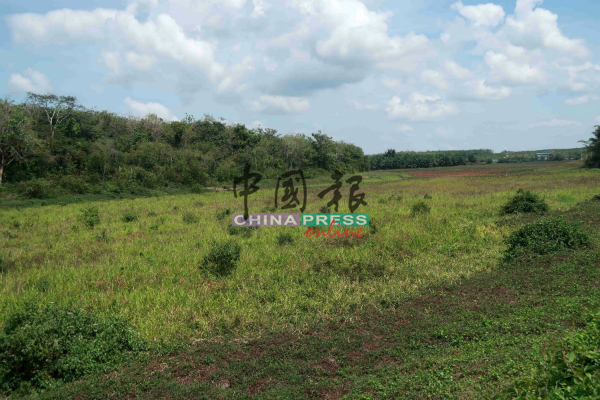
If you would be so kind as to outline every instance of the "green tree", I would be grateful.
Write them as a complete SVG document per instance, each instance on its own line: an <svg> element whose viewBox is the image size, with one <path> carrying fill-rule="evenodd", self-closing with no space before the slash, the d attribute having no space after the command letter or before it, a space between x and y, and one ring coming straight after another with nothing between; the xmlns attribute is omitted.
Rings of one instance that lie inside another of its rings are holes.
<svg viewBox="0 0 600 400"><path fill-rule="evenodd" d="M50 126L50 136L54 140L56 128L69 120L74 110L80 108L76 101L76 98L72 96L58 96L51 94L42 95L28 92L27 97L27 101L33 108L44 116Z"/></svg>
<svg viewBox="0 0 600 400"><path fill-rule="evenodd" d="M0 106L0 184L2 184L4 168L16 160L22 160L26 154L32 150L32 139L28 132L28 121L27 116L23 110L14 105L11 101L3 100Z"/></svg>
<svg viewBox="0 0 600 400"><path fill-rule="evenodd" d="M587 167L596 168L600 168L600 126L597 125L595 131L591 133L595 136L587 141L580 141L586 144L587 149L588 153L588 157L586 158L585 163Z"/></svg>

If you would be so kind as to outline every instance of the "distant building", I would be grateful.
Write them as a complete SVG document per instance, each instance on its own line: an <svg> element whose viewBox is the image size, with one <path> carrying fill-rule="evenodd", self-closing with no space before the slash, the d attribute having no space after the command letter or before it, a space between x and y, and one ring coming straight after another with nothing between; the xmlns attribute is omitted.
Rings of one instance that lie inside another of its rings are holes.
<svg viewBox="0 0 600 400"><path fill-rule="evenodd" d="M549 160L551 154L549 153L536 153L536 156L538 160Z"/></svg>

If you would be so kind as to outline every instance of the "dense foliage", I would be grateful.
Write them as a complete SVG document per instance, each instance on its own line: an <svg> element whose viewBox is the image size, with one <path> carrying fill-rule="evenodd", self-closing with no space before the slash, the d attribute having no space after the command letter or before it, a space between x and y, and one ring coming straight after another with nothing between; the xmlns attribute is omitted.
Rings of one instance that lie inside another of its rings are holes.
<svg viewBox="0 0 600 400"><path fill-rule="evenodd" d="M508 260L525 254L545 254L565 249L575 249L590 246L591 240L587 234L582 230L579 224L568 222L559 216L530 223L513 232L505 241L507 245L505 255Z"/></svg>
<svg viewBox="0 0 600 400"><path fill-rule="evenodd" d="M335 141L330 137L319 132L309 136L301 134L279 136L274 129L250 129L240 124L231 125L206 115L200 121L188 115L184 120L167 122L151 114L143 118L123 117L110 112L86 109L76 103L76 98L29 94L27 102L20 104L4 101L0 110L0 173L15 191L27 197L37 198L50 197L60 192L73 193L125 192L141 188L154 189L166 186L228 184L239 174L246 163L250 163L253 171L262 173L264 178L276 178L288 169L302 169L308 177L318 172L338 170L344 173L368 170L368 159L360 148L348 143Z"/></svg>
<svg viewBox="0 0 600 400"><path fill-rule="evenodd" d="M586 166L594 168L600 168L600 126L596 126L591 139L586 142L587 147L588 155L585 161L586 162Z"/></svg>
<svg viewBox="0 0 600 400"><path fill-rule="evenodd" d="M3 330L0 334L0 389L7 391L19 388L25 392L30 388L46 388L59 381L71 381L93 372L105 372L107 368L122 360L127 352L134 353L143 350L147 344L129 326L127 322L119 318L100 318L75 308L69 309L50 304L40 308L30 305L14 312L6 319Z"/></svg>
<svg viewBox="0 0 600 400"><path fill-rule="evenodd" d="M475 163L483 159L492 158L493 154L492 150L451 151L425 152L397 152L393 149L389 149L383 154L374 155L370 157L370 163L371 169L377 170L382 169L426 168L435 167L463 165L470 163Z"/></svg>
<svg viewBox="0 0 600 400"><path fill-rule="evenodd" d="M521 381L511 389L512 398L529 399L600 399L600 315L592 318L584 330L565 342L560 350L556 352L552 360L541 367L537 376Z"/></svg>
<svg viewBox="0 0 600 400"><path fill-rule="evenodd" d="M518 189L516 195L509 200L501 209L501 215L520 213L543 213L549 211L549 206L539 195L535 194L528 190Z"/></svg>

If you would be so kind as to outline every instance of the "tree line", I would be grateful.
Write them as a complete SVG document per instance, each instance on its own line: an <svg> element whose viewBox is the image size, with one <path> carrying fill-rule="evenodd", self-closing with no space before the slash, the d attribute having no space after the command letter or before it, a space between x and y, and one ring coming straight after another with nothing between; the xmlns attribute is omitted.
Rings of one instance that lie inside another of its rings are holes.
<svg viewBox="0 0 600 400"><path fill-rule="evenodd" d="M162 188L168 186L196 185L203 186L231 184L235 175L240 175L244 165L249 162L253 171L261 173L264 178L276 178L287 170L302 169L307 177L335 170L347 173L369 170L369 161L359 146L335 140L323 133L278 135L276 130L258 127L251 129L242 124L229 124L205 114L201 120L188 115L181 121L167 122L152 114L140 118L83 108L73 96L40 95L29 93L25 101L19 104L4 99L0 108L0 188L31 197L45 197L57 192L74 193L100 193Z"/></svg>

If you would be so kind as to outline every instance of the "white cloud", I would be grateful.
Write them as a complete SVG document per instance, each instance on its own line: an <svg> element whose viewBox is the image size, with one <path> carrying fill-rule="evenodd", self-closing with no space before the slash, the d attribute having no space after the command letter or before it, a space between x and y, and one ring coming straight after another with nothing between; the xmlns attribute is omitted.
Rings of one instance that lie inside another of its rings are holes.
<svg viewBox="0 0 600 400"><path fill-rule="evenodd" d="M504 21L505 13L501 6L490 3L471 6L464 6L462 2L460 1L454 4L450 7L456 10L464 17L472 22L476 26L495 27Z"/></svg>
<svg viewBox="0 0 600 400"><path fill-rule="evenodd" d="M504 54L497 53L489 50L486 54L485 59L486 64L490 67L492 76L496 80L502 80L506 79L513 82L524 83L528 83L541 82L545 80L545 73L537 67L526 63L510 59Z"/></svg>
<svg viewBox="0 0 600 400"><path fill-rule="evenodd" d="M439 136L446 137L446 138L450 136L450 132L442 127L438 127L436 130L436 134Z"/></svg>
<svg viewBox="0 0 600 400"><path fill-rule="evenodd" d="M346 99L346 102L353 107L358 110L374 110L380 107L376 104L363 104L355 100L351 99Z"/></svg>
<svg viewBox="0 0 600 400"><path fill-rule="evenodd" d="M517 0L515 11L515 15L507 17L506 22L507 32L512 41L517 44L527 47L538 47L543 46L580 56L586 56L588 52L582 40L576 39L569 39L562 34L557 23L558 16L545 9L535 7L542 4L543 0Z"/></svg>
<svg viewBox="0 0 600 400"><path fill-rule="evenodd" d="M421 81L429 84L439 89L444 90L448 90L449 86L445 79L445 74L439 71L433 70L424 70L420 76Z"/></svg>
<svg viewBox="0 0 600 400"><path fill-rule="evenodd" d="M583 91L594 90L600 82L600 65L596 65L589 62L587 62L581 65L570 65L564 66L557 65L558 69L567 70L569 77L567 84L572 91Z"/></svg>
<svg viewBox="0 0 600 400"><path fill-rule="evenodd" d="M417 93L412 93L410 100L403 103L400 97L394 95L388 102L386 110L389 118L392 119L405 118L413 120L421 120L435 118L458 113L458 108L456 105L442 102L440 96L428 96Z"/></svg>
<svg viewBox="0 0 600 400"><path fill-rule="evenodd" d="M594 95L585 95L578 97L565 100L565 104L570 105L578 105L585 104L591 101L598 100L599 98L598 96Z"/></svg>
<svg viewBox="0 0 600 400"><path fill-rule="evenodd" d="M139 69L146 70L150 69L156 61L155 57L143 54L139 54L134 52L128 52L126 55L126 60L127 64L135 67Z"/></svg>
<svg viewBox="0 0 600 400"><path fill-rule="evenodd" d="M450 60L446 60L444 64L444 67L447 72L454 77L458 79L467 79L471 77L472 75L471 71L461 66L455 62Z"/></svg>
<svg viewBox="0 0 600 400"><path fill-rule="evenodd" d="M105 65L115 73L118 74L120 70L120 58L118 53L116 52L104 52L103 57Z"/></svg>
<svg viewBox="0 0 600 400"><path fill-rule="evenodd" d="M144 54L154 54L170 58L184 65L200 68L213 81L225 76L225 68L215 60L215 49L211 43L188 37L183 29L169 14L159 14L154 20L150 19L141 24L129 11L98 9L90 11L76 11L68 9L62 9L43 14L16 14L8 17L8 24L12 31L14 39L17 43L32 43L38 45L49 43L53 44L87 40L119 42L132 47Z"/></svg>
<svg viewBox="0 0 600 400"><path fill-rule="evenodd" d="M254 69L253 64L253 60L251 56L246 56L241 63L237 64L231 68L226 77L224 77L220 84L219 84L217 88L218 92L225 92L234 89L238 92L244 90L247 86L247 84L243 84L239 85L238 84L246 75L248 73Z"/></svg>
<svg viewBox="0 0 600 400"><path fill-rule="evenodd" d="M400 124L396 126L396 129L401 132L405 132L412 131L415 129L411 126L406 124Z"/></svg>
<svg viewBox="0 0 600 400"><path fill-rule="evenodd" d="M303 98L297 97L274 96L268 95L261 95L258 100L251 103L251 109L255 111L278 112L299 112L307 110L310 108L310 104L308 100Z"/></svg>
<svg viewBox="0 0 600 400"><path fill-rule="evenodd" d="M156 102L152 102L144 103L134 100L128 97L124 101L125 105L129 108L130 112L143 117L149 114L156 114L160 118L166 121L178 121L178 117L177 119L168 108L161 104Z"/></svg>
<svg viewBox="0 0 600 400"><path fill-rule="evenodd" d="M39 94L44 94L51 93L52 89L49 78L42 72L29 68L20 74L19 73L11 74L9 82L9 88L11 92L18 93L22 93L31 92Z"/></svg>
<svg viewBox="0 0 600 400"><path fill-rule="evenodd" d="M553 120L544 121L537 123L531 124L528 126L533 127L556 127L577 126L581 126L581 123L575 121L556 119L551 119Z"/></svg>
<svg viewBox="0 0 600 400"><path fill-rule="evenodd" d="M390 78L383 78L382 80L381 78L381 83L386 87L393 90L398 90L402 88L402 81L398 79Z"/></svg>
<svg viewBox="0 0 600 400"><path fill-rule="evenodd" d="M253 11L251 15L251 17L256 19L265 16L265 12L267 7L267 5L264 0L254 0L252 1L253 5Z"/></svg>
<svg viewBox="0 0 600 400"><path fill-rule="evenodd" d="M470 88L470 94L476 98L498 100L508 97L511 93L511 89L507 87L503 86L497 87L488 86L485 79L480 79L465 83L465 87L466 86Z"/></svg>
<svg viewBox="0 0 600 400"><path fill-rule="evenodd" d="M412 33L405 36L389 36L387 22L393 13L370 11L364 3L358 0L297 0L293 2L304 18L304 22L293 34L297 36L305 37L313 32L325 32L324 36L320 35L316 43L315 50L320 57L332 62L343 62L349 60L362 63L376 61L380 67L414 70L416 66L415 61L428 56L431 52L429 41L425 35ZM288 46L291 36L285 42Z"/></svg>

